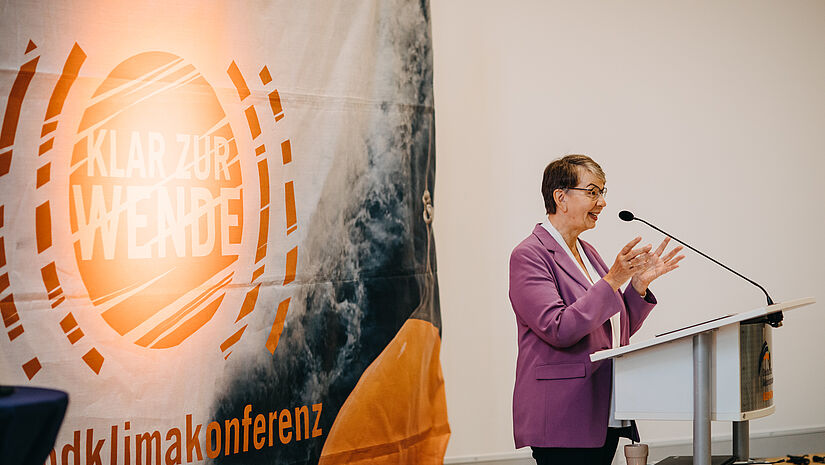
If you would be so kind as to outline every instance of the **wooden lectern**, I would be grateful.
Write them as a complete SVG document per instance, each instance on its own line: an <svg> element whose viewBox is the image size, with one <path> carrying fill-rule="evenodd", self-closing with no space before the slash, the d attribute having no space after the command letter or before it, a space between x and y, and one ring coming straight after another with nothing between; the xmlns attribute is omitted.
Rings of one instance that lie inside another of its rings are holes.
<svg viewBox="0 0 825 465"><path fill-rule="evenodd" d="M814 298L803 298L758 308L744 313L732 314L659 335L652 339L592 354L591 361L613 359L613 379L615 394L615 413L617 419L655 420L693 420L693 457L673 457L660 461L660 465L690 464L703 465L725 464L749 459L748 421L774 413L771 349L771 328L767 316L813 304ZM733 456L711 457L711 420L733 421Z"/></svg>

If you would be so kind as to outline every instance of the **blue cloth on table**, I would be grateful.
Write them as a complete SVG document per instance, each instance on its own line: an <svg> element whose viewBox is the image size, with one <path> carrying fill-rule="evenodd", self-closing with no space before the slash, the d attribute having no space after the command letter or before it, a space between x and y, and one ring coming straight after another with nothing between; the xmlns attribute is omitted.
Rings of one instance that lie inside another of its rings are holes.
<svg viewBox="0 0 825 465"><path fill-rule="evenodd" d="M54 444L68 404L68 395L64 392L50 389L27 387L15 387L13 393L0 398L0 461L4 465L42 465L46 460Z"/></svg>

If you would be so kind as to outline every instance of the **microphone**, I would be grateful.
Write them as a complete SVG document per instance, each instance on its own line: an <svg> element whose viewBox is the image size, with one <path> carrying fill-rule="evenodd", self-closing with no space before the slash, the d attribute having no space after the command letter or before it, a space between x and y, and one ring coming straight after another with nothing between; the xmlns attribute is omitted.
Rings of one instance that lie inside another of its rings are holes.
<svg viewBox="0 0 825 465"><path fill-rule="evenodd" d="M757 287L764 293L767 300L767 305L774 305L774 302L766 290L762 286L709 256L648 222L635 216L632 212L625 210L621 210L618 215L621 220L628 222L635 220L639 221L643 223L683 245L720 266L740 277ZM783 317L782 312L775 312L767 316L767 321L771 326L776 327L781 326Z"/></svg>
<svg viewBox="0 0 825 465"><path fill-rule="evenodd" d="M618 215L620 219L627 222L631 221L635 219L635 217L632 212L627 211L625 210L621 210Z"/></svg>

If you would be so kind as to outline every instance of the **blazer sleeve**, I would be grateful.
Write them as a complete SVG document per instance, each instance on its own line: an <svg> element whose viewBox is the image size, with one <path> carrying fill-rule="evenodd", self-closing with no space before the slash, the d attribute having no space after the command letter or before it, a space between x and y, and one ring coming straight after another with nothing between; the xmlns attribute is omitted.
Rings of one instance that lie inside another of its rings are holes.
<svg viewBox="0 0 825 465"><path fill-rule="evenodd" d="M650 313L657 302L655 297L649 289L646 292L645 296L641 296L629 283L623 293L623 299L628 312L630 331L631 336L637 332L641 327L643 322Z"/></svg>
<svg viewBox="0 0 825 465"><path fill-rule="evenodd" d="M566 305L559 293L556 281L546 260L552 259L528 247L517 247L510 256L510 284L509 295L514 311L521 320L544 341L557 348L566 348L574 345L587 335L603 325L612 315L620 311L624 301L620 299L607 282L601 279L588 289L584 295L570 305Z"/></svg>
<svg viewBox="0 0 825 465"><path fill-rule="evenodd" d="M656 298L648 288L645 295L641 297L629 283L622 293L622 299L627 310L628 314L630 330L629 335L631 336L637 332L641 327L643 322L650 313L657 302ZM584 243L584 246L591 251L593 256L604 270L610 270L593 246L588 243Z"/></svg>

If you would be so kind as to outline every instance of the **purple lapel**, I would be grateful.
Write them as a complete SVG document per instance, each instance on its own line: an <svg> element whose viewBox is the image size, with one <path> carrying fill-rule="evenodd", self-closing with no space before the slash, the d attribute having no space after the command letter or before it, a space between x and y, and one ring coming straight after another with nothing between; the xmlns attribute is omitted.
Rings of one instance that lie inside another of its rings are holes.
<svg viewBox="0 0 825 465"><path fill-rule="evenodd" d="M600 278L607 274L607 270L602 264L601 260L597 259L595 255L595 250L590 245L583 242L582 245L582 249L589 259L591 263L599 275Z"/></svg>
<svg viewBox="0 0 825 465"><path fill-rule="evenodd" d="M587 279L578 265L572 259L562 245L557 242L541 224L537 224L534 229L533 233L546 248L555 255L555 260L564 271L572 278L586 289L590 288L591 284ZM591 257L591 262L597 266Z"/></svg>

